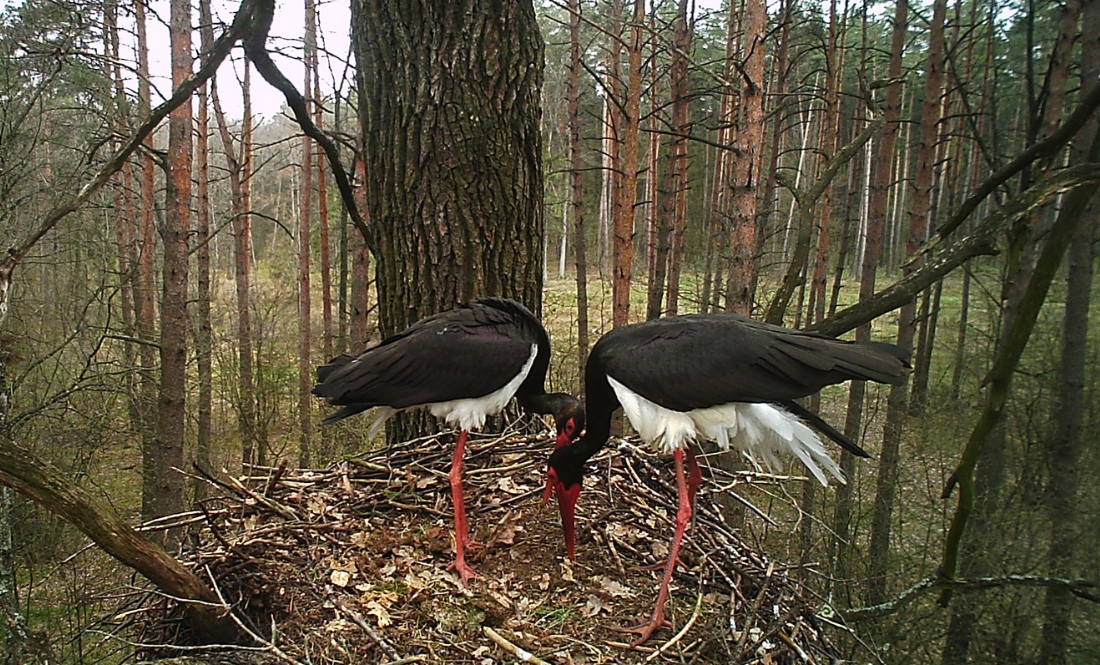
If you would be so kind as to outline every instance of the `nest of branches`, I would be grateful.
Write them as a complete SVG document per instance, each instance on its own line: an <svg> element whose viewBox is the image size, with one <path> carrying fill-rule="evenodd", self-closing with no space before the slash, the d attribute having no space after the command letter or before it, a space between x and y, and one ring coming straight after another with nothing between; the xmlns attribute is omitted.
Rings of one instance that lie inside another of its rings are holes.
<svg viewBox="0 0 1100 665"><path fill-rule="evenodd" d="M769 480L706 468L693 525L686 536L667 609L670 624L639 648L615 628L637 625L650 617L674 525L678 499L670 460L649 454L630 441L617 441L589 463L597 467L579 501L577 562L566 560L556 508L542 506L549 440L514 433L495 438L471 438L466 460L466 501L473 539L481 544L470 560L480 576L465 590L446 566L453 561L449 468L454 439L450 435L421 439L320 470L256 469L250 477L211 479L221 491L193 515L191 542L182 559L213 584L255 643L233 657L266 662L335 663L489 663L521 661L539 663L813 663L837 658L826 633L834 625L805 594L792 573L740 539L726 524L712 497L744 484ZM173 646L188 643L174 603L150 594L122 628L145 646L144 657L178 655Z"/></svg>

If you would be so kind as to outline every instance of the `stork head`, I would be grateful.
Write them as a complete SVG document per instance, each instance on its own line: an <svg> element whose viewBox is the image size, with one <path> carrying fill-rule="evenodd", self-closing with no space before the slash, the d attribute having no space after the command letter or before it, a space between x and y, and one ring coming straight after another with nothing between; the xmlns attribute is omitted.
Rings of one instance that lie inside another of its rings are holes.
<svg viewBox="0 0 1100 665"><path fill-rule="evenodd" d="M544 496L544 505L548 502L552 493L556 495L566 544L567 553L570 559L575 559L575 507L581 491L586 457L577 455L578 449L570 440L563 444L560 434L558 447L549 459L546 492Z"/></svg>
<svg viewBox="0 0 1100 665"><path fill-rule="evenodd" d="M580 437L585 427L585 410L581 400L567 394L558 407L554 409L553 414L555 420L557 435L555 450L572 443Z"/></svg>

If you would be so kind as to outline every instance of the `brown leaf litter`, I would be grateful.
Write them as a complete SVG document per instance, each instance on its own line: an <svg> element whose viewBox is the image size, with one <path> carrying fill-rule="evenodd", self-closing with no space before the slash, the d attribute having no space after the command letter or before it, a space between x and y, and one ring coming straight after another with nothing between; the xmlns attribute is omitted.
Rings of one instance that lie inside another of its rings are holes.
<svg viewBox="0 0 1100 665"><path fill-rule="evenodd" d="M498 438L471 438L466 460L466 498L472 538L483 545L470 557L479 577L465 590L447 567L453 560L448 472L453 443L450 435L417 440L319 471L258 468L250 478L216 480L224 495L203 502L182 560L205 579L210 579L254 641L234 662L333 663L551 663L563 665L609 663L826 663L838 657L826 633L845 630L820 613L822 603L807 598L791 572L741 540L724 522L708 488L762 481L750 474L735 476L711 468L697 499L694 523L686 535L666 614L673 627L658 631L646 645L630 649L631 637L613 629L642 623L651 615L675 520L677 495L669 460L620 441L589 462L594 469L578 504L578 561L566 560L556 507L542 506L549 439L511 433ZM113 632L144 646L144 657L170 656L189 640L173 603L150 593L124 612Z"/></svg>

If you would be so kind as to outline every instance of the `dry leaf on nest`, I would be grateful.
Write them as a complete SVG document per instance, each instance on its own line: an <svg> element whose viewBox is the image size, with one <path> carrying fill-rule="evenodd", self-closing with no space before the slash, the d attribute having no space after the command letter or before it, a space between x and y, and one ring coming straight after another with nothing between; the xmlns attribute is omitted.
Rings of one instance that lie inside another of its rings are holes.
<svg viewBox="0 0 1100 665"><path fill-rule="evenodd" d="M586 617L591 617L595 616L606 609L598 596L594 595L589 595L585 604L581 610L582 615Z"/></svg>
<svg viewBox="0 0 1100 665"><path fill-rule="evenodd" d="M630 588L617 581L604 577L598 578L601 589L613 597L622 598L632 597L636 595Z"/></svg>
<svg viewBox="0 0 1100 665"><path fill-rule="evenodd" d="M310 513L317 515L323 515L328 509L328 505L320 497L313 495L307 499L307 506Z"/></svg>
<svg viewBox="0 0 1100 665"><path fill-rule="evenodd" d="M329 633L351 632L357 628L352 623L342 618L336 618L327 622L324 627L324 630Z"/></svg>
<svg viewBox="0 0 1100 665"><path fill-rule="evenodd" d="M499 478L496 484L496 489L512 495L518 495L527 492L529 488L522 486L517 486L509 475Z"/></svg>
<svg viewBox="0 0 1100 665"><path fill-rule="evenodd" d="M332 570L330 576L330 581L336 586L343 588L347 587L351 579L351 575L349 572L342 570Z"/></svg>
<svg viewBox="0 0 1100 665"><path fill-rule="evenodd" d="M371 600L365 604L367 614L374 616L377 620L378 626L382 628L392 624L391 616L385 607L377 601Z"/></svg>
<svg viewBox="0 0 1100 665"><path fill-rule="evenodd" d="M523 527L519 524L521 516L513 512L505 516L498 525L485 545L487 549L499 544L510 545L514 545L516 534L523 531Z"/></svg>

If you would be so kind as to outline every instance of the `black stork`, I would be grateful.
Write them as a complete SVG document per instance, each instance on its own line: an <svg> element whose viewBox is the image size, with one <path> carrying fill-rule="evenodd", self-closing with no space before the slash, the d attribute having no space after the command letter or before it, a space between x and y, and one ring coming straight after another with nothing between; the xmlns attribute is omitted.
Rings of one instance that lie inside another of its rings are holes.
<svg viewBox="0 0 1100 665"><path fill-rule="evenodd" d="M822 484L827 484L826 470L843 482L842 474L808 423L856 455L868 457L866 452L793 400L816 393L825 386L849 380L869 380L893 384L905 382L908 354L895 345L870 342L851 342L761 323L738 315L721 313L668 317L617 328L602 337L593 348L586 366L586 407L570 407L579 423L587 417L587 428L577 441L559 436L557 450L550 456L546 499L556 492L569 558L575 558L575 506L581 490L585 462L608 442L613 412L620 406L643 441L675 457L679 497L676 529L653 617L648 623L626 631L639 634L638 645L666 623L664 609L683 534L691 518L695 493L703 478L690 443L699 438L716 441L722 450L732 446L745 454L774 466L779 452L796 455Z"/></svg>
<svg viewBox="0 0 1100 665"><path fill-rule="evenodd" d="M543 326L526 307L509 299L484 298L418 321L408 328L355 355L342 355L317 369L318 382L312 393L327 400L330 405L343 407L324 420L325 425L376 407L381 411L371 430L372 437L395 412L420 407L428 408L433 415L460 429L449 475L454 507L456 562L451 566L458 572L464 586L477 574L465 561L465 549L472 546L465 511L462 479L464 454L469 430L482 427L487 417L500 413L514 395L528 412L555 415L560 445L580 433L575 421L565 415L578 400L565 393L546 394L543 386L550 359L550 340Z"/></svg>

